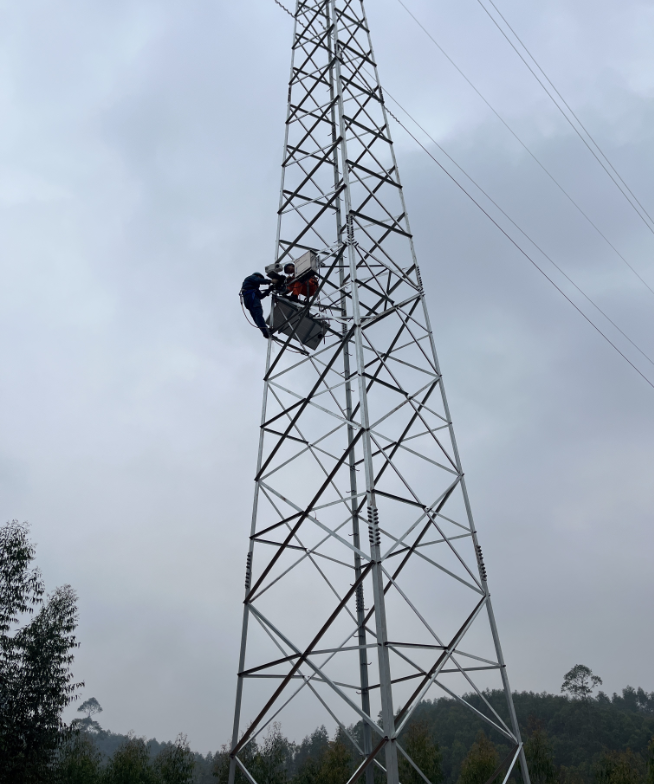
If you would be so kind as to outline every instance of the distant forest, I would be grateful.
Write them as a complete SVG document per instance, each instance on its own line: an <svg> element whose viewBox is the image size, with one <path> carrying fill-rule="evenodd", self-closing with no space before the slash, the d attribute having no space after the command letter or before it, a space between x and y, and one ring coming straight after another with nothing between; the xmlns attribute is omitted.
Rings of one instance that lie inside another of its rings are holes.
<svg viewBox="0 0 654 784"><path fill-rule="evenodd" d="M34 565L35 551L27 524L13 520L0 527L0 784L227 784L230 759L227 746L207 756L192 752L184 735L167 744L103 730L97 719L103 708L95 697L87 698L77 709L84 717L67 725L61 716L83 686L72 674L78 620L77 595L68 584L46 593L40 570ZM654 694L629 687L611 697L602 692L592 695L603 683L588 667L577 663L564 677L560 695L515 692L514 699L532 784L654 784ZM503 692L490 691L465 696L468 706L451 697L419 703L399 741L422 775L402 756L399 763L400 784L523 784L517 769L506 779L515 750L488 733L488 726L474 711L488 704L500 716L506 711ZM237 784L347 784L361 762L352 739L361 746L361 725L339 729L333 738L320 726L298 744L284 737L282 725L272 724L256 739L246 744L239 754L252 779L237 770ZM375 784L382 784L383 775L373 767Z"/></svg>
<svg viewBox="0 0 654 784"><path fill-rule="evenodd" d="M654 784L654 694L627 686L620 695L575 698L544 693L518 692L513 694L533 784ZM454 699L443 698L420 703L414 721L401 740L434 784L485 784L511 749L487 734L484 722ZM263 737L248 746L248 766L259 784L345 784L358 763L353 746L343 731L330 738L326 728L319 727L298 744L287 740L280 725L273 725ZM151 779L109 777L113 762L128 756L138 757L156 773L156 760L175 751L187 760L185 778L156 778L166 784L193 782L200 784L226 784L229 762L227 747L206 756L190 751L184 742L168 744L127 737L102 730L91 718L82 721L81 745L91 743L98 756L97 777L69 779L73 784L99 784L104 781L139 782ZM504 694L499 690L483 694L499 714L504 712ZM405 762L406 769L400 771L401 784L425 784ZM465 698L474 706L481 708L481 700L474 694ZM516 771L508 781L518 784L521 775ZM237 774L237 784L247 784L242 774ZM356 738L360 727L348 728ZM502 784L503 772L495 781Z"/></svg>

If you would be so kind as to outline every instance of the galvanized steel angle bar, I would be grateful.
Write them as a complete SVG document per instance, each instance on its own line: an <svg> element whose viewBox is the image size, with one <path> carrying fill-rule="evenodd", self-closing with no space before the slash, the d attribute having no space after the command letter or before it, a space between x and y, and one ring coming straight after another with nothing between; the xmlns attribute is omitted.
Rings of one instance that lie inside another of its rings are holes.
<svg viewBox="0 0 654 784"><path fill-rule="evenodd" d="M238 766L241 770L250 784L259 784L256 780L252 775L238 756L236 752L232 752L231 756L235 761Z"/></svg>
<svg viewBox="0 0 654 784"><path fill-rule="evenodd" d="M287 122L288 126L296 120L301 121L301 117L312 117L321 121L331 124L327 117L327 113L323 109L324 105L315 99L312 92L318 87L319 82L315 82L314 84L306 93L297 104L291 104L291 111L288 117ZM313 102L314 109L306 108L304 103L310 103ZM314 110L322 110L319 115Z"/></svg>
<svg viewBox="0 0 654 784"><path fill-rule="evenodd" d="M352 501L357 498L365 497L367 491L363 491L353 495L350 493L348 493L347 497L321 505L314 507L314 511L316 512L329 507L343 503L347 505Z"/></svg>
<svg viewBox="0 0 654 784"><path fill-rule="evenodd" d="M397 747L399 751L404 757L407 761L423 780L427 784L432 784L431 780L425 775L415 763L412 759L402 747L399 742L396 743Z"/></svg>
<svg viewBox="0 0 654 784"><path fill-rule="evenodd" d="M513 733L509 730L508 732L491 720L491 719L453 691L447 687L440 681L436 680L435 683L437 686L451 697L464 705L499 732L506 737L515 742L516 739Z"/></svg>
<svg viewBox="0 0 654 784"><path fill-rule="evenodd" d="M336 13L338 20L342 22L343 19L348 20L347 21L361 29L369 35L369 30L365 23L364 19L351 16L342 8L336 7ZM345 7L348 7L352 5L351 0L345 3Z"/></svg>
<svg viewBox="0 0 654 784"><path fill-rule="evenodd" d="M485 594L468 618L461 627L425 678L425 682L418 687L413 694L398 713L398 720L401 724L396 729L397 735L401 734L416 708L431 687L452 654L454 649L465 635L488 600Z"/></svg>
<svg viewBox="0 0 654 784"><path fill-rule="evenodd" d="M305 553L293 563L280 573L277 577L272 580L258 592L252 601L259 600L262 596L307 559L311 560L312 564L323 577L325 576L312 559L312 555L317 554L312 551L310 551L305 547ZM353 619L353 616L348 607L347 612ZM319 544L322 545L325 540L324 540Z"/></svg>
<svg viewBox="0 0 654 784"><path fill-rule="evenodd" d="M330 63L318 66L313 61L313 57L311 56L311 62L315 67L313 71L308 71L301 67L295 70L294 77L290 84L291 88L297 86L301 86L307 90L307 83L312 82L317 86L329 87L329 81L323 77L329 73L331 67ZM313 101L317 104L315 98L311 96ZM303 108L299 104L298 109Z"/></svg>
<svg viewBox="0 0 654 784"><path fill-rule="evenodd" d="M371 52L369 51L364 51L361 47L358 49L354 48L350 43L339 40L340 48L352 53L352 56L363 60L374 68L377 67L375 62L370 58ZM358 39L354 39L358 43L359 43ZM351 37L350 41L353 40Z"/></svg>
<svg viewBox="0 0 654 784"><path fill-rule="evenodd" d="M382 165L380 167L384 173L383 174L374 171L354 161L348 160L345 163L351 172L355 169L359 169L365 172L367 176L366 178L361 178L357 176L357 181L362 183L369 178L380 180L384 184L388 184L397 188L401 188L401 185L391 178L387 170Z"/></svg>
<svg viewBox="0 0 654 784"><path fill-rule="evenodd" d="M289 191L283 191L284 194L291 195L293 199L302 199L303 203L300 205L291 204L285 209L281 211L281 214L288 214L292 212L296 212L301 215L301 208L316 204L317 205L334 209L338 208L332 204L334 203L327 203L322 200L322 198L312 199L301 194L294 194ZM338 191L334 192L338 195Z"/></svg>
<svg viewBox="0 0 654 784"><path fill-rule="evenodd" d="M442 508L456 488L459 480L457 479L445 489L431 505L429 508L422 506L422 512L406 531L398 538L393 536L394 544L382 555L381 560L384 561L393 555L397 547L406 544L405 540L426 517L430 522L429 513L438 514L439 509ZM407 548L411 551L417 546L430 526L427 524L424 531L413 544ZM399 575L399 570L395 575Z"/></svg>
<svg viewBox="0 0 654 784"><path fill-rule="evenodd" d="M319 410L342 422L344 424L350 425L356 429L360 429L361 425L354 421L350 421L330 410L314 402L312 397L310 398L301 398L301 402L306 403L306 405L310 405ZM278 385L277 386L287 392L291 395L298 394ZM287 433L284 433L283 438L286 438Z"/></svg>
<svg viewBox="0 0 654 784"><path fill-rule="evenodd" d="M295 162L295 151L299 149L301 145L304 145L307 139L311 139L315 144L319 145L319 142L314 138L313 134L323 121L331 127L331 121L330 112L333 106L333 101L330 101L325 107L320 119L316 119L313 125L308 130L302 122L301 124L306 134L298 141L294 144L287 144L285 152L292 150L292 154L287 156L282 163L282 168L287 168L291 165L290 161ZM323 150L330 146L333 142L325 147L318 147L319 150Z"/></svg>
<svg viewBox="0 0 654 784"><path fill-rule="evenodd" d="M414 424L418 417L417 413L414 413L405 427L398 441L402 441L407 435ZM433 384L424 396L421 404L427 401L434 390L436 384ZM385 470L386 466L385 463L375 477L375 483L378 483ZM394 456L394 451L391 455L391 460ZM375 423L375 428L379 423ZM428 425L426 425L427 429Z"/></svg>
<svg viewBox="0 0 654 784"><path fill-rule="evenodd" d="M395 350L388 355L388 359L399 363L419 372L429 375L438 381L440 378L433 369L422 368L418 366L401 359L394 354L400 349L393 349ZM441 420L446 421L441 415L436 414ZM432 410L431 413L435 413Z"/></svg>
<svg viewBox="0 0 654 784"><path fill-rule="evenodd" d="M339 605L309 645L304 652L300 652L286 636L267 619L259 613L256 607L251 607L251 612L269 626L272 631L290 648L301 654L298 660L291 669L289 673L259 714L253 721L232 753L237 753L244 741L253 731L286 686L292 675L299 670L300 666L305 663L319 675L360 717L381 735L381 730L372 719L359 708L342 690L338 688L322 669L311 661L308 655L312 649L319 641L339 614L346 602L350 600L359 584L363 581L370 571L372 564L368 564L363 570L361 576L352 586Z"/></svg>
<svg viewBox="0 0 654 784"><path fill-rule="evenodd" d="M460 554L454 545L451 544L451 539L446 536L436 521L438 514L434 514L428 513L431 522L445 541L454 555L464 568L476 585L479 592L485 593L485 590L478 578L479 571L477 572L477 576L473 573L465 560ZM475 563L478 571L480 569L475 561ZM439 565L439 568L443 569L445 568ZM424 557L424 554L419 554L423 557Z"/></svg>
<svg viewBox="0 0 654 784"><path fill-rule="evenodd" d="M253 741L276 717L297 695L306 685L317 698L330 715L350 739L356 749L360 751L358 744L349 731L331 709L312 685L312 681L327 682L321 672L315 672L309 676L305 675L300 669L298 676L292 676L292 679L297 678L303 680L303 684L291 695L259 730L252 736ZM271 634L270 630L258 619L257 620L280 650L283 650L279 641ZM321 667L326 666L326 663L333 657L330 657L327 661L322 663ZM353 635L349 635L348 639Z"/></svg>
<svg viewBox="0 0 654 784"><path fill-rule="evenodd" d="M282 213L291 202L295 195L299 194L302 189L307 183L312 182L321 193L324 198L327 198L326 194L313 180L314 175L318 172L323 165L328 162L327 155L325 159L320 161L314 165L314 167L307 172L299 161L293 163L305 173L305 177L283 204L278 213ZM333 193L328 199L327 204L331 204L335 199L340 191ZM330 148L332 154L337 145L331 145ZM323 211L327 208L324 206Z"/></svg>
<svg viewBox="0 0 654 784"><path fill-rule="evenodd" d="M318 389L329 371L332 365L340 355L346 343L344 341L334 352L331 358L325 367L323 372L309 393L309 397ZM258 472L257 478L258 480L274 457L283 442L283 438L277 442ZM291 432L295 424L308 405L308 399L305 399L300 402L299 408L285 432L287 434ZM350 446L345 454L349 453Z"/></svg>
<svg viewBox="0 0 654 784"><path fill-rule="evenodd" d="M412 555L416 556L438 569L476 593L481 595L485 595L485 593L482 589L471 583L465 580L461 577L429 557L416 548L412 548L405 557L407 560ZM393 537L386 531L382 532L392 539ZM398 568L402 568L405 564L404 563ZM470 573L469 569L465 570Z"/></svg>
<svg viewBox="0 0 654 784"><path fill-rule="evenodd" d="M295 439L288 434L282 434L283 438L291 440L300 441L306 445L306 448L295 454L296 455L280 464L274 469L263 475L261 478L267 478L300 455L313 448L318 448L317 444L326 439L343 426L343 424L349 424L346 420L334 414L334 417L342 419L342 423L334 428L330 431L322 435L316 440L310 441L304 437L297 424L294 425L295 431L299 433L300 439ZM334 460L338 460L337 456L332 454L321 448L319 449ZM321 410L328 411L317 405L315 407ZM277 398L275 391L271 390L273 395Z"/></svg>
<svg viewBox="0 0 654 784"><path fill-rule="evenodd" d="M379 452L375 452L375 455L383 451L396 445L401 449L449 473L459 476L458 472L408 447L401 441L391 441L391 439L381 433L378 433L371 428L371 432L375 432L375 435L392 442L383 447L378 444L379 448Z"/></svg>
<svg viewBox="0 0 654 784"><path fill-rule="evenodd" d="M318 451L326 455L335 461L338 461L338 457L317 446L318 444L338 429L341 428L339 427L320 437L318 440L311 443L307 441L308 447L324 474L328 477L329 473L317 456L313 454L314 450ZM333 488L339 497L343 500L343 496L336 484L332 481ZM304 437L297 424L295 426L298 433L303 437ZM266 476L269 476L275 472L273 471ZM286 461L287 463L291 461Z"/></svg>
<svg viewBox="0 0 654 784"><path fill-rule="evenodd" d="M477 661L483 662L497 668L503 666L498 662L465 652L458 648L454 651L457 656L462 656L473 659Z"/></svg>
<svg viewBox="0 0 654 784"><path fill-rule="evenodd" d="M415 550L432 546L444 543L445 539L439 539L426 542L422 542L416 546ZM394 551L391 555L387 556L386 560L396 556L401 555L410 549L408 546L402 549ZM450 538L450 541L472 537L470 532L465 534L461 534Z"/></svg>
<svg viewBox="0 0 654 784"><path fill-rule="evenodd" d="M291 242L289 246L278 258L278 263L289 254L291 247L296 247L299 242L315 225L322 216L330 207L328 206L324 206L316 213L311 222L307 224L304 228ZM329 200L330 204L337 197L333 197Z"/></svg>
<svg viewBox="0 0 654 784"><path fill-rule="evenodd" d="M416 344L421 341L430 340L430 336L427 332L426 334L399 346L393 350L398 351L403 349ZM434 372L440 380L441 376L438 371L434 371Z"/></svg>
<svg viewBox="0 0 654 784"><path fill-rule="evenodd" d="M370 561L370 555L369 555L338 535L335 531L322 523L310 513L306 513L298 506L273 488L260 482L261 486L266 488L270 492L274 494L302 514L305 518L322 529L329 536L335 539L340 543L344 545L354 553L358 554L364 561ZM336 530L340 529L345 523L342 523ZM349 522L349 518L344 522Z"/></svg>
<svg viewBox="0 0 654 784"><path fill-rule="evenodd" d="M453 572L443 566L422 553L416 551L415 554L427 561L433 566L449 575L477 593L485 594L483 587L466 562L452 543L454 537L449 537L445 535L434 519L439 514L425 507L425 515L436 529L457 559L466 571L474 581L476 585L471 585ZM396 544L403 543L404 537L398 539L387 531L383 531L389 539L394 539ZM448 492L450 495L456 485L456 483L448 488ZM393 547L385 557L388 558L394 547ZM426 529L422 534L426 533ZM381 491L378 491L381 496ZM458 539L462 537L456 537Z"/></svg>
<svg viewBox="0 0 654 784"><path fill-rule="evenodd" d="M425 427L429 429L429 425L422 415L422 409L426 407L421 404L416 408L414 397L408 395L402 405L406 404L413 408L416 415ZM460 468L450 456L438 437L432 431L432 437L455 470L459 474L461 473ZM388 417L393 411L376 421L372 427L377 427L379 423ZM396 380L389 368L384 366L394 380ZM430 386L429 384L419 390L414 394L418 395L425 387ZM369 343L370 347L377 353L373 346Z"/></svg>
<svg viewBox="0 0 654 784"><path fill-rule="evenodd" d="M313 689L310 682L316 677L315 673L309 676L303 675L305 682L290 696L260 729L253 737L257 737L282 711L297 695L304 687L308 685L310 689L329 713L339 727L349 735L345 726L331 709L324 701L318 692ZM325 667L335 654L333 654L320 666ZM357 750L360 750L358 745L354 739L353 744ZM347 636L346 641L356 634L355 632Z"/></svg>
<svg viewBox="0 0 654 784"><path fill-rule="evenodd" d="M380 447L379 443L370 429L369 431L371 440L378 448L380 453L385 460L387 460L389 465L409 493L420 506L423 506L422 502L417 494L392 460L388 458Z"/></svg>
<svg viewBox="0 0 654 784"><path fill-rule="evenodd" d="M332 471L331 475L327 478L305 510L301 510L302 514L285 541L290 542L296 532L310 513L313 507L319 500L326 489L331 483L331 478L335 475L347 458L350 452L358 442L363 431L359 431L354 437ZM272 558L257 581L254 587L250 588L244 602L249 602L259 586L273 567L283 551L281 548ZM283 497L271 488L269 489L280 497ZM259 481L260 477L256 477L260 485ZM287 501L292 507L294 505ZM345 543L350 547L349 543Z"/></svg>
<svg viewBox="0 0 654 784"><path fill-rule="evenodd" d="M274 546L279 547L283 544L280 542L259 538L257 538L255 543L260 544ZM290 550L297 550L302 552L306 552L306 548L298 545L287 544L286 548Z"/></svg>
<svg viewBox="0 0 654 784"><path fill-rule="evenodd" d="M264 379L267 383L273 381L303 365L306 365L308 361L308 355L299 360L294 364L286 366L282 370L275 374L274 371L276 367L283 355L283 348L277 356L271 366L268 370ZM326 353L336 350L340 351L340 345L329 344L315 351L312 356L315 359ZM340 371L330 367L330 372L337 374L342 375ZM329 363L324 363L325 368Z"/></svg>
<svg viewBox="0 0 654 784"><path fill-rule="evenodd" d="M429 382L420 388L411 396L407 395L405 398L370 425L370 428L376 430L380 424L398 412L402 407L411 407L415 415L413 422L419 416L419 412L411 404L415 396L426 390L435 386L435 382ZM375 382L382 382L375 378L368 387L370 390ZM430 429L428 424L421 418L422 424L428 429ZM367 373L366 378L371 378ZM419 404L421 409L424 406Z"/></svg>
<svg viewBox="0 0 654 784"><path fill-rule="evenodd" d="M375 137L388 144L392 144L390 138L384 135L383 130L381 130L387 126L382 126L380 127L375 124L373 127L369 127L352 117L348 115L344 115L344 119L345 123L348 128L352 125L355 125L359 127L365 132ZM396 171L395 165L388 173Z"/></svg>
<svg viewBox="0 0 654 784"><path fill-rule="evenodd" d="M502 718L493 707L469 676L468 673L468 668L461 667L453 655L451 660L455 665L460 673L461 673L477 695L483 702L496 718L498 721L504 728L507 733L511 733L509 728ZM498 669L500 665L497 664L493 666Z"/></svg>
<svg viewBox="0 0 654 784"><path fill-rule="evenodd" d="M393 351L397 351L396 345L405 330L410 333L406 325L408 318L408 314L405 314L404 311L396 311L400 320L401 325L387 348L380 357L379 352L374 349L371 344L371 340L366 336L366 340L364 344L364 350L374 354L375 359L370 362L366 362L364 366L367 369L373 361L381 363L376 373L379 372L384 365L384 359L390 356ZM412 313L418 305L417 301L413 303L409 313Z"/></svg>

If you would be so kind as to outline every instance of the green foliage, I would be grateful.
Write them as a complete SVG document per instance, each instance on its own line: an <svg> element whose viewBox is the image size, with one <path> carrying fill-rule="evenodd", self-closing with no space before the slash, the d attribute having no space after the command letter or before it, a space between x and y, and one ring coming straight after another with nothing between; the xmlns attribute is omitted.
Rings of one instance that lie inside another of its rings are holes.
<svg viewBox="0 0 654 784"><path fill-rule="evenodd" d="M260 747L255 740L249 742L238 752L238 757L259 784L285 784L288 780L288 774L292 761L294 746L282 735L280 725L273 722ZM227 747L223 746L222 751L214 757L214 775L218 780L219 784L227 784L230 762ZM237 765L236 772L235 784L247 784L248 780Z"/></svg>
<svg viewBox="0 0 654 784"><path fill-rule="evenodd" d="M425 721L418 721L410 724L407 730L402 736L400 744L407 754L433 784L439 784L443 779L441 764L442 756L437 744L431 738L428 726ZM424 784L424 780L400 752L399 757L399 778L403 784Z"/></svg>
<svg viewBox="0 0 654 784"><path fill-rule="evenodd" d="M551 748L554 764L565 778L564 784L588 784L593 778L593 766L604 750L625 751L628 747L643 755L654 732L654 713L647 707L654 694L649 695L641 689L635 690L628 688L612 699L601 693L595 698L584 700L543 693L515 692L513 696L518 719L524 739L529 737L529 720L532 716L539 722ZM442 767L446 784L454 784L458 779L461 762L473 743L479 730L487 727L486 723L472 715L469 709L456 700L442 698L421 703L416 710L414 719L426 722L432 739L439 745L442 756ZM497 713L507 721L506 702L502 690L484 692L483 696ZM493 739L502 758L510 752L510 746L498 734ZM481 711L487 710L481 698L473 693L464 697L472 706ZM630 696L631 692L641 693L641 698L634 702Z"/></svg>
<svg viewBox="0 0 654 784"><path fill-rule="evenodd" d="M633 753L631 749L622 752L614 751L604 752L595 767L595 784L644 784L644 766L642 758Z"/></svg>
<svg viewBox="0 0 654 784"><path fill-rule="evenodd" d="M92 697L83 702L76 711L88 714L85 718L90 719L92 715L95 715L103 711L102 707L96 698Z"/></svg>
<svg viewBox="0 0 654 784"><path fill-rule="evenodd" d="M458 784L484 784L492 776L499 764L499 756L496 748L483 731L480 731L466 758L462 761Z"/></svg>
<svg viewBox="0 0 654 784"><path fill-rule="evenodd" d="M275 722L271 726L260 747L256 753L250 769L258 784L285 784L288 780L288 765L289 759L292 755L290 742L281 734L281 726Z"/></svg>
<svg viewBox="0 0 654 784"><path fill-rule="evenodd" d="M597 697L583 700L563 696L523 692L514 694L514 702L522 732L533 784L646 784L654 784L654 711L650 710L654 695L629 687L611 699L600 692ZM481 730L489 726L457 700L444 698L419 704L414 719L400 739L400 743L433 784L484 784L497 768L499 760L508 756L513 748L498 734L489 739ZM330 739L327 730L322 726L296 744L285 738L279 725L272 725L265 736L249 742L238 756L259 784L344 784L362 760L350 738L360 745L364 741L360 722ZM190 752L182 736L175 745L136 741L99 729L85 734L106 757L106 778L94 779L93 766L65 784L143 784L183 784L228 784L229 756L227 748L206 757ZM508 722L503 691L486 691L483 695L467 694L464 699L479 710L486 710L485 700ZM401 784L424 784L424 780L399 756ZM249 784L245 776L237 767L235 784ZM121 746L137 744L129 756ZM381 784L383 776L375 769L375 784ZM114 777L119 767L125 775L122 779ZM78 726L92 728L86 718ZM510 783L521 780L517 771ZM195 761L195 770L190 774L191 762ZM646 752L649 766L646 780ZM503 773L494 781L501 784Z"/></svg>
<svg viewBox="0 0 654 784"><path fill-rule="evenodd" d="M62 711L70 703L79 684L73 684L70 668L73 660L72 650L77 646L74 634L77 623L76 594L69 585L58 588L44 601L44 588L39 571L31 566L36 551L29 540L27 525L13 521L0 528L0 783L29 784L50 780L50 770L57 748L63 737Z"/></svg>
<svg viewBox="0 0 654 784"><path fill-rule="evenodd" d="M83 732L75 732L61 747L53 775L53 779L56 784L102 784L101 755L90 737Z"/></svg>
<svg viewBox="0 0 654 784"><path fill-rule="evenodd" d="M302 742L294 748L293 763L290 770L294 784L314 784L321 766L321 762L329 747L329 735L324 725L315 730L311 735L306 736Z"/></svg>
<svg viewBox="0 0 654 784"><path fill-rule="evenodd" d="M602 685L602 681L600 677L593 674L591 669L584 665L576 664L564 677L564 681L561 687L561 693L568 693L572 698L589 699L593 691L597 686Z"/></svg>
<svg viewBox="0 0 654 784"><path fill-rule="evenodd" d="M316 772L315 780L315 784L343 784L347 782L354 770L354 761L350 749L342 739L337 737L335 740L329 742L327 747L322 756Z"/></svg>
<svg viewBox="0 0 654 784"><path fill-rule="evenodd" d="M556 784L558 777L554 759L552 746L540 723L532 720L531 724L531 732L524 745L524 749L528 768L532 784Z"/></svg>
<svg viewBox="0 0 654 784"><path fill-rule="evenodd" d="M190 749L185 735L179 734L174 743L164 748L155 759L154 766L161 784L188 784L192 783L195 764L194 758Z"/></svg>
<svg viewBox="0 0 654 784"><path fill-rule="evenodd" d="M150 758L149 750L144 740L140 738L129 737L115 753L109 763L105 772L103 784L157 784L158 777Z"/></svg>

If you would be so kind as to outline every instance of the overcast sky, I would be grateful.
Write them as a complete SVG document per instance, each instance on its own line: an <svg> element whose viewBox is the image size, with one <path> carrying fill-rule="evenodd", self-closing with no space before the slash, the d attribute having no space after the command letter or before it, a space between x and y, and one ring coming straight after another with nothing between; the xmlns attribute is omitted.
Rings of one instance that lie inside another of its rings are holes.
<svg viewBox="0 0 654 784"><path fill-rule="evenodd" d="M167 740L183 731L197 751L215 750L230 737L265 343L242 317L237 294L243 277L270 262L273 249L292 21L272 0L241 2L148 0L0 0L0 509L2 519L29 520L48 587L71 583L79 593L80 625L74 674L105 709L100 722L108 729ZM452 184L404 131L394 128L397 151L438 347L513 688L559 692L563 674L575 663L585 663L601 676L609 694L629 684L653 690L654 392ZM383 85L647 354L654 358L654 296L578 213L394 0L369 0L368 11ZM540 5L498 0L498 6L650 213L654 214L654 5L633 0L552 0ZM404 0L435 38L653 289L654 236L630 208L475 1ZM654 382L654 369L542 259L543 267Z"/></svg>

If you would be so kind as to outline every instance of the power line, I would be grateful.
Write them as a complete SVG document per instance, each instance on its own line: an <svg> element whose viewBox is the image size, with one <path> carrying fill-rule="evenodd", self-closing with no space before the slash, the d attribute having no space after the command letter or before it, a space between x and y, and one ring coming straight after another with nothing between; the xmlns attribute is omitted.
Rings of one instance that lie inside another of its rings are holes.
<svg viewBox="0 0 654 784"><path fill-rule="evenodd" d="M648 385L654 389L654 384L638 368L584 312L579 307L517 242L438 160L428 149L386 106L387 112L454 183L516 248L555 288L604 339L641 377ZM431 140L478 189L527 239L546 258L563 274L566 278L650 363L654 363L603 311L506 213L443 149L401 105L389 92L385 91L388 96ZM285 12L290 13L278 0L274 0Z"/></svg>
<svg viewBox="0 0 654 784"><path fill-rule="evenodd" d="M579 125L588 136L607 163L626 188L637 203L641 208L650 221L654 223L654 220L616 169L576 114L533 56L530 51L492 0L488 0L521 45L547 81L559 97L575 119Z"/></svg>
<svg viewBox="0 0 654 784"><path fill-rule="evenodd" d="M517 249L557 290L627 363L639 374L648 385L654 389L654 384L638 368L584 312L577 305L538 264L517 242L437 159L432 154L424 144L394 115L386 108L388 113L439 167L452 181ZM639 349L638 349L650 362L653 361ZM397 103L387 91L384 92Z"/></svg>
<svg viewBox="0 0 654 784"><path fill-rule="evenodd" d="M295 19L295 15L278 0L274 0L275 3L283 10L294 19Z"/></svg>
<svg viewBox="0 0 654 784"><path fill-rule="evenodd" d="M505 217L578 291L644 358L654 366L654 362L608 315L543 249L521 228L491 196L477 183L427 131L386 89L385 94L392 100L431 141ZM401 125L400 121L387 109L393 118Z"/></svg>
<svg viewBox="0 0 654 784"><path fill-rule="evenodd" d="M579 125L616 175L615 177L575 125L561 105L550 91L491 13L486 7L481 0L476 0L531 73L590 152L614 183L651 233L654 234L654 221L618 173L605 154L562 97L561 100L568 109ZM499 11L497 11L520 43L543 76L559 96L561 95L527 48L518 37ZM497 10L496 6L490 1L492 6ZM620 183L624 184L625 190Z"/></svg>
<svg viewBox="0 0 654 784"><path fill-rule="evenodd" d="M396 0L398 2L467 83L495 115L543 171L579 212L646 288L654 295L654 290L612 243L589 216L565 189L531 150L462 70L402 0Z"/></svg>

